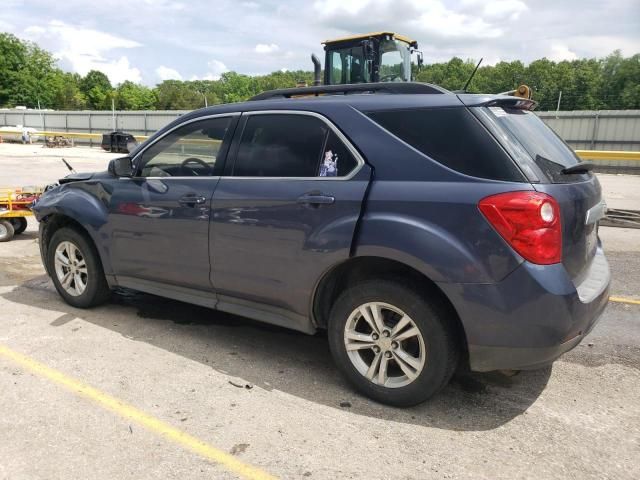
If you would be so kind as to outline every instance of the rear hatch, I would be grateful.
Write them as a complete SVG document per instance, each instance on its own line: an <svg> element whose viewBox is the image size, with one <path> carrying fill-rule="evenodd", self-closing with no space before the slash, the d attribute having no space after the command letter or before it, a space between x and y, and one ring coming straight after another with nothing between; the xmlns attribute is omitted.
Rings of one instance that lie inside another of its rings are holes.
<svg viewBox="0 0 640 480"><path fill-rule="evenodd" d="M563 242L562 262L575 283L579 283L588 270L597 248L597 221L604 212L600 185L595 175L588 170L588 164L576 167L581 162L573 150L532 112L528 110L532 103L509 100L498 100L487 105L470 108L510 154L536 190L554 196L560 207L562 224Z"/></svg>

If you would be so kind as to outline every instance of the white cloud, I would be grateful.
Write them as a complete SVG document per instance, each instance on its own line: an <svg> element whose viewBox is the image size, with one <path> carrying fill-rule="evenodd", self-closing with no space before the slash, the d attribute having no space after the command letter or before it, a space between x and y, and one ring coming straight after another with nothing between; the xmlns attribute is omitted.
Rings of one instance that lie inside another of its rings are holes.
<svg viewBox="0 0 640 480"><path fill-rule="evenodd" d="M521 14L529 9L523 1L519 0L493 0L489 1L485 0L463 0L462 5L469 9L474 9L468 13L475 13L477 11L485 18L492 21L511 20L517 20Z"/></svg>
<svg viewBox="0 0 640 480"><path fill-rule="evenodd" d="M279 46L276 44L272 43L270 44L258 44L255 46L255 50L257 53L266 54L274 53L278 51L279 51Z"/></svg>
<svg viewBox="0 0 640 480"><path fill-rule="evenodd" d="M159 77L161 81L168 80L182 80L183 78L181 74L175 69L161 65L155 69L155 74Z"/></svg>
<svg viewBox="0 0 640 480"><path fill-rule="evenodd" d="M222 74L229 71L229 70L225 64L219 60L213 59L207 63L208 69L209 71L202 76L194 75L191 78L191 80L219 80Z"/></svg>
<svg viewBox="0 0 640 480"><path fill-rule="evenodd" d="M36 25L25 28L24 32L27 37L52 50L56 58L68 63L73 71L84 75L93 69L103 71L114 85L129 80L136 82L140 82L142 78L140 70L132 66L127 56L120 56L116 58L106 58L106 54L116 49L128 49L140 47L140 43L121 37L93 29L71 25L58 20L52 20L45 26Z"/></svg>
<svg viewBox="0 0 640 480"><path fill-rule="evenodd" d="M463 37L469 39L496 38L503 35L503 29L499 23L493 24L486 21L479 15L465 12L463 8L458 11L447 7L441 0L431 0L427 2L419 0L316 0L313 5L314 10L325 25L339 28L348 31L350 25L360 24L362 33L367 30L382 31L388 30L390 24L401 28L399 32L418 37L428 35L433 37L446 38Z"/></svg>
<svg viewBox="0 0 640 480"><path fill-rule="evenodd" d="M575 52L571 51L567 45L557 44L553 44L550 48L550 54L546 55L548 59L555 61L574 60L578 58L578 56Z"/></svg>

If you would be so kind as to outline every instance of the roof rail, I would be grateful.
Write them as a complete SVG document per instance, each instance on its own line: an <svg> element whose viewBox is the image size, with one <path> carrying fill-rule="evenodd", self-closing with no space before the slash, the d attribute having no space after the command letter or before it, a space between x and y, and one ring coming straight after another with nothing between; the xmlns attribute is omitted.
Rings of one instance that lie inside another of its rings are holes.
<svg viewBox="0 0 640 480"><path fill-rule="evenodd" d="M312 96L329 95L343 95L363 93L376 94L374 93L393 94L440 94L449 93L448 91L438 86L426 83L412 82L381 82L379 83L368 83L337 85L327 85L282 89L278 89L264 92L251 98L252 101L259 100Z"/></svg>

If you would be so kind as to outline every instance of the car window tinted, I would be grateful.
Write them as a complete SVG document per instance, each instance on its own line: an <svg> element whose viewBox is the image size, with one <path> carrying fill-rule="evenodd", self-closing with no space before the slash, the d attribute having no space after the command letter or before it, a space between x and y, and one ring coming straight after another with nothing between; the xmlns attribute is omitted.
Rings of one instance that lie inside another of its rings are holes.
<svg viewBox="0 0 640 480"><path fill-rule="evenodd" d="M266 177L314 177L318 176L319 169L324 146L330 129L324 122L317 118L311 116L287 114L263 114L250 116L243 131L233 171L233 176Z"/></svg>
<svg viewBox="0 0 640 480"><path fill-rule="evenodd" d="M144 151L139 162L140 168L139 176L148 177L193 176L200 176L219 175L220 165L217 161L221 147L233 117L223 117L202 120L187 124L173 131Z"/></svg>
<svg viewBox="0 0 640 480"><path fill-rule="evenodd" d="M577 164L580 160L572 149L550 128L533 112L519 109L497 107L480 107L482 112L505 132L507 140L511 145L516 144L524 148L530 157L551 183L564 183L580 181L590 177L591 173L579 174L565 174L561 172L566 168Z"/></svg>
<svg viewBox="0 0 640 480"><path fill-rule="evenodd" d="M323 177L330 177L335 176L342 177L347 175L353 171L357 165L357 161L346 146L333 131L330 131L323 151L322 160L317 175Z"/></svg>
<svg viewBox="0 0 640 480"><path fill-rule="evenodd" d="M455 108L420 109L410 109L374 112L369 112L368 116L388 131L434 160L452 169L464 174L489 179L520 182L524 180L521 172L511 159L490 134L465 107Z"/></svg>

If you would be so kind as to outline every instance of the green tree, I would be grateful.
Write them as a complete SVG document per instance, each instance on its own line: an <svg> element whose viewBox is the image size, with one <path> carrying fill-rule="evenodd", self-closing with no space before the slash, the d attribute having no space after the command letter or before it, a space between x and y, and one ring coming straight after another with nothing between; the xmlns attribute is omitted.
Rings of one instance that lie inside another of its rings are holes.
<svg viewBox="0 0 640 480"><path fill-rule="evenodd" d="M52 55L31 42L24 42L9 34L0 34L0 104L5 104L9 106L24 105L28 107L35 107L39 104L43 107L51 107L54 102L56 79L61 72L55 65L55 61Z"/></svg>
<svg viewBox="0 0 640 480"><path fill-rule="evenodd" d="M80 83L80 89L87 99L88 108L97 110L106 109L111 109L111 103L113 88L107 76L102 72L95 70L90 70Z"/></svg>
<svg viewBox="0 0 640 480"><path fill-rule="evenodd" d="M60 110L80 110L85 109L87 105L86 98L79 88L81 77L78 73L65 73L60 71L56 73L53 83L54 85L54 96L52 108Z"/></svg>
<svg viewBox="0 0 640 480"><path fill-rule="evenodd" d="M196 91L188 85L188 82L184 82L177 80L164 80L161 84L157 85L154 92L157 99L156 108L160 110L191 110L204 106L204 98L202 94Z"/></svg>
<svg viewBox="0 0 640 480"><path fill-rule="evenodd" d="M0 106L12 106L14 93L17 89L20 81L18 73L23 67L26 61L27 53L27 49L26 44L13 35L5 33L0 33Z"/></svg>
<svg viewBox="0 0 640 480"><path fill-rule="evenodd" d="M129 81L125 81L116 88L115 104L117 109L124 110L149 110L154 109L156 102L156 97L153 90L145 86Z"/></svg>

